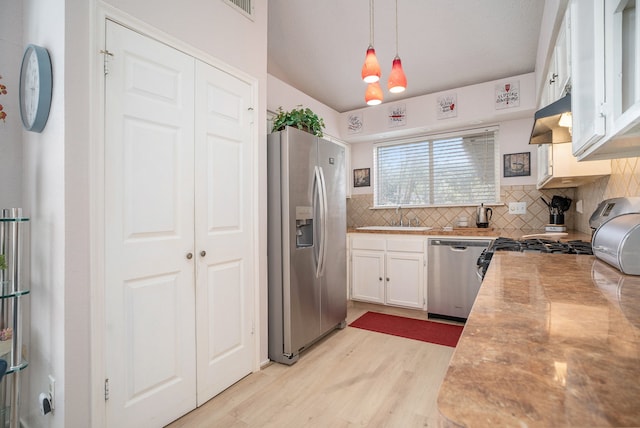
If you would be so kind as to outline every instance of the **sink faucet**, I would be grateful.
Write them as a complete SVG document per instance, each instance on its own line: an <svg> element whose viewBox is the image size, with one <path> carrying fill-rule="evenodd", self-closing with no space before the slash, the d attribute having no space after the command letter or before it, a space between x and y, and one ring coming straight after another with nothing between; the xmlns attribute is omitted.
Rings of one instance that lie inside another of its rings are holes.
<svg viewBox="0 0 640 428"><path fill-rule="evenodd" d="M396 213L398 216L398 225L400 226L404 226L403 221L403 216L401 211L401 207L399 204L396 209Z"/></svg>

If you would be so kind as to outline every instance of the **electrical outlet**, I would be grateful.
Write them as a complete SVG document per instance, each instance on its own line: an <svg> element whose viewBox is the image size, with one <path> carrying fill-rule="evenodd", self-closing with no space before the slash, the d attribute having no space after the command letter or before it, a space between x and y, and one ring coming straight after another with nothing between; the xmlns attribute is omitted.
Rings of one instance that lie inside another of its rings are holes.
<svg viewBox="0 0 640 428"><path fill-rule="evenodd" d="M522 215L527 213L526 202L510 202L509 205L509 214L513 214Z"/></svg>
<svg viewBox="0 0 640 428"><path fill-rule="evenodd" d="M49 383L49 392L51 409L52 413L55 408L55 380L52 375L48 375Z"/></svg>

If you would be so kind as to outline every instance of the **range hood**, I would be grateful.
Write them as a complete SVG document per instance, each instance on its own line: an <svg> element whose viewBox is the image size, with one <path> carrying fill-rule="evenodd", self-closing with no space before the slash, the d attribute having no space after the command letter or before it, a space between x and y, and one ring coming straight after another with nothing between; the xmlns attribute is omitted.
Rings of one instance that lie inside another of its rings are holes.
<svg viewBox="0 0 640 428"><path fill-rule="evenodd" d="M560 119L563 113L571 113L571 95L567 94L562 98L539 110L535 114L535 120L532 131L529 144L539 144L566 143L572 141L571 128L559 125Z"/></svg>

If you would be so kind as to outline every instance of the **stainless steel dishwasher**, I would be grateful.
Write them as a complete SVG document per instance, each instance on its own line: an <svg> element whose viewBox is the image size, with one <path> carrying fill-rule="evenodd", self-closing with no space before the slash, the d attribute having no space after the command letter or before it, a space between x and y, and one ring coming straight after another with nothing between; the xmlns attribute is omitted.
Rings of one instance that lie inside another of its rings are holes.
<svg viewBox="0 0 640 428"><path fill-rule="evenodd" d="M427 254L428 258L428 292L427 309L429 316L460 320L467 320L481 283L476 266L477 260L483 250L489 246L491 239L477 239L433 238L428 240Z"/></svg>

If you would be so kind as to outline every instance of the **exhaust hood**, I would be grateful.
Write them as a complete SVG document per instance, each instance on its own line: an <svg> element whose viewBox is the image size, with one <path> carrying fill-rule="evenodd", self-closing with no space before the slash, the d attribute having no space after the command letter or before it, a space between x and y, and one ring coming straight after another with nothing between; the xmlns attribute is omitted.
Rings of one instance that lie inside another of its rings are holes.
<svg viewBox="0 0 640 428"><path fill-rule="evenodd" d="M571 95L568 94L549 105L539 110L535 114L535 120L532 131L529 144L539 144L566 143L572 141L571 130L571 126L560 125L560 120L563 114L571 114Z"/></svg>

